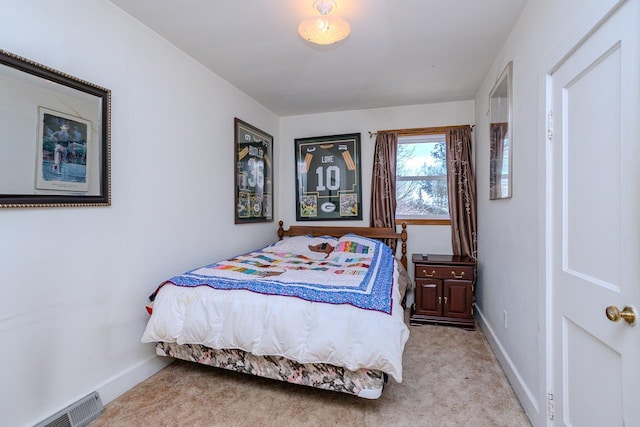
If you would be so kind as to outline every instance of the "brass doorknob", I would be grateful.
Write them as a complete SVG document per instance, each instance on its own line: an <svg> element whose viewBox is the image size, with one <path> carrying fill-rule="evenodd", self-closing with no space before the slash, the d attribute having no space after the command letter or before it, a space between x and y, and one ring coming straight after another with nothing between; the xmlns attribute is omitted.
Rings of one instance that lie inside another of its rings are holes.
<svg viewBox="0 0 640 427"><path fill-rule="evenodd" d="M606 307L605 313L608 319L613 322L617 322L621 319L623 319L632 326L636 324L636 317L637 317L635 308L630 306L625 306L622 311L614 305Z"/></svg>

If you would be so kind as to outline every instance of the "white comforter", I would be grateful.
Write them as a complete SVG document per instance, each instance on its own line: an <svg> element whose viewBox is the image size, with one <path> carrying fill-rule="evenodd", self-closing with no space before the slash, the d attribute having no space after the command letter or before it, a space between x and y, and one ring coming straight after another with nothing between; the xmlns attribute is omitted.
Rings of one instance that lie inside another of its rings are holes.
<svg viewBox="0 0 640 427"><path fill-rule="evenodd" d="M394 276L393 307L391 315L376 311L359 309L345 304L337 305L310 302L293 297L265 295L243 290L216 290L206 286L187 288L166 284L161 288L154 301L153 311L141 340L146 343L161 341L182 344L200 344L213 348L235 348L250 352L258 356L271 355L283 356L301 363L326 363L354 370L364 368L380 370L388 374L398 382L402 382L402 353L409 334L404 318L397 282L397 267Z"/></svg>

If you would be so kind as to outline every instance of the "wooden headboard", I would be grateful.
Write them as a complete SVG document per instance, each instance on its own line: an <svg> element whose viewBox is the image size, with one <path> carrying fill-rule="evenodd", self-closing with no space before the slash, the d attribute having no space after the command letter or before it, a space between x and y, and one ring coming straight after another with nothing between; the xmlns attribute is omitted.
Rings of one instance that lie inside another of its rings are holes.
<svg viewBox="0 0 640 427"><path fill-rule="evenodd" d="M283 228L284 222L279 220L278 236L280 240L285 236L289 237L303 235L341 237L346 234L353 233L365 237L376 239L400 239L402 255L400 261L407 270L407 247L406 243L408 235L406 223L402 223L402 232L397 232L395 228L365 227L345 227L323 226L304 226L292 225L286 230Z"/></svg>

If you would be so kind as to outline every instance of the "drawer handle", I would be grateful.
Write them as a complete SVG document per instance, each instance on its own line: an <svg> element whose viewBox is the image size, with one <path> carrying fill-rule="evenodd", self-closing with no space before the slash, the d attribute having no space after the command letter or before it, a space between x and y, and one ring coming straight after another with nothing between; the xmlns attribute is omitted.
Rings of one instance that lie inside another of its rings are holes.
<svg viewBox="0 0 640 427"><path fill-rule="evenodd" d="M452 276L456 279L463 279L465 274L466 273L462 272L461 273L460 275L456 275L455 271L452 270L451 272Z"/></svg>
<svg viewBox="0 0 640 427"><path fill-rule="evenodd" d="M435 270L432 270L431 274L427 274L426 270L424 269L422 269L422 273L427 277L431 278L435 276L436 272Z"/></svg>

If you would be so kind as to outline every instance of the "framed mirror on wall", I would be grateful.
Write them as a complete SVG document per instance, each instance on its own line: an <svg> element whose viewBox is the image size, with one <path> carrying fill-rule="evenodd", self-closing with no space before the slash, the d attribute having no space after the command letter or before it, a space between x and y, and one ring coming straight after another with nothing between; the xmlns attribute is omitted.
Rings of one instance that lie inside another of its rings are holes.
<svg viewBox="0 0 640 427"><path fill-rule="evenodd" d="M0 208L29 207L110 206L110 90L85 81L6 51L0 50L0 162Z"/></svg>
<svg viewBox="0 0 640 427"><path fill-rule="evenodd" d="M512 197L512 146L513 142L512 103L512 62L509 62L497 80L490 93L490 106L489 110L490 120L490 199L503 199Z"/></svg>

